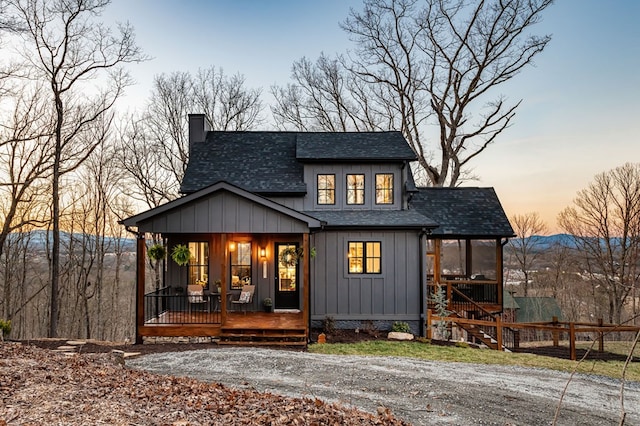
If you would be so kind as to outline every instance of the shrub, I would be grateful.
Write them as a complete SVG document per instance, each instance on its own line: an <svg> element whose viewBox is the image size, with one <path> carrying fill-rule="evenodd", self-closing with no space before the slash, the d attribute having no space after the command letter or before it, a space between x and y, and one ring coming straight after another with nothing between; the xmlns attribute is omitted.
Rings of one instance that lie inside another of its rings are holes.
<svg viewBox="0 0 640 426"><path fill-rule="evenodd" d="M3 339L10 334L11 330L11 321L9 320L4 320L0 319L0 339L4 340Z"/></svg>
<svg viewBox="0 0 640 426"><path fill-rule="evenodd" d="M335 319L331 316L326 316L324 320L323 321L323 330L325 334L330 334L334 332L335 330Z"/></svg>
<svg viewBox="0 0 640 426"><path fill-rule="evenodd" d="M405 322L398 322L398 321L393 323L392 328L392 332L412 333L409 324Z"/></svg>

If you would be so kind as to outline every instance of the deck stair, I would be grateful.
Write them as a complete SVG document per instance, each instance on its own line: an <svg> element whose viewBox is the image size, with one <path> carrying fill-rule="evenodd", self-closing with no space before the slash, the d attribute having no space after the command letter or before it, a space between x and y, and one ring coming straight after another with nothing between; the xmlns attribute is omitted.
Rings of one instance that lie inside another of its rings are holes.
<svg viewBox="0 0 640 426"><path fill-rule="evenodd" d="M457 323L458 326L463 329L471 336L485 345L491 349L496 350L498 349L497 341L491 336L485 333L482 329L475 325L471 324L465 324ZM460 318L466 318L454 311L450 316Z"/></svg>
<svg viewBox="0 0 640 426"><path fill-rule="evenodd" d="M307 343L307 337L305 328L248 328L226 327L221 328L220 340L217 344L224 345L268 346L279 346L306 347Z"/></svg>

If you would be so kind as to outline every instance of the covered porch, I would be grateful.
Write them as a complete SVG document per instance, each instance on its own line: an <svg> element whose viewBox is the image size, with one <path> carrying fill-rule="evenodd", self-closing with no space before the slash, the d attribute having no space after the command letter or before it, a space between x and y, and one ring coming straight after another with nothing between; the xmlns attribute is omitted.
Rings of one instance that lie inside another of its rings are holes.
<svg viewBox="0 0 640 426"><path fill-rule="evenodd" d="M236 344L306 345L309 332L309 274L310 234L312 229L322 225L318 220L228 184L220 183L123 221L126 226L136 226L137 238L136 343L142 343L144 337L216 337L220 343ZM169 254L162 262L161 283L155 291L146 274L146 267L148 263L146 237L150 233L159 234ZM176 246L188 247L188 261L181 265L172 260L171 253ZM266 298L272 302L272 312L264 312L263 304ZM250 298L240 297L248 289L252 290Z"/></svg>

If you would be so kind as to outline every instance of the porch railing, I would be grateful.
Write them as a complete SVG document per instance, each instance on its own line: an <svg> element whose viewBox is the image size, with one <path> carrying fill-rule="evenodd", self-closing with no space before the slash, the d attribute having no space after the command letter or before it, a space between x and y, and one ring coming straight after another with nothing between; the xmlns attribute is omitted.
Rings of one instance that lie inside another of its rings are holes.
<svg viewBox="0 0 640 426"><path fill-rule="evenodd" d="M156 324L220 324L221 320L220 311L220 303L217 295L205 295L201 298L180 293L176 293L172 287L164 287L144 295L144 310L145 324L149 325Z"/></svg>
<svg viewBox="0 0 640 426"><path fill-rule="evenodd" d="M453 303L460 304L464 304L471 300L477 304L498 304L498 285L496 282L471 280L456 280L454 281L443 281L442 287L446 292L449 300ZM436 283L430 282L428 286L428 295L430 301L436 290Z"/></svg>

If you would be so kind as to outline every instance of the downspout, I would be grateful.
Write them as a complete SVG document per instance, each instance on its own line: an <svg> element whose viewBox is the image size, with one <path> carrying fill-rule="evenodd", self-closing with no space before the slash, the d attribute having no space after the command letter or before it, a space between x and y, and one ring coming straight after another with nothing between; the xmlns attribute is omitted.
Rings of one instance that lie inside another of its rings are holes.
<svg viewBox="0 0 640 426"><path fill-rule="evenodd" d="M419 333L420 337L425 337L425 324L427 313L426 311L428 306L425 299L427 293L426 288L426 274L425 265L426 251L425 253L426 245L425 237L429 234L427 228L422 228L419 234L419 268L420 284L419 282L420 296L420 322Z"/></svg>

